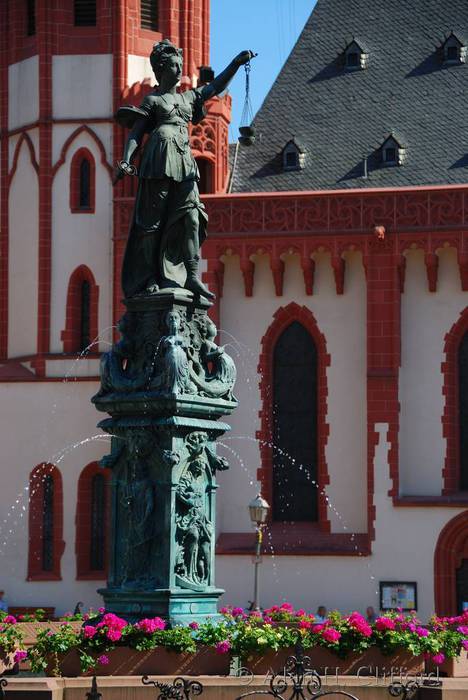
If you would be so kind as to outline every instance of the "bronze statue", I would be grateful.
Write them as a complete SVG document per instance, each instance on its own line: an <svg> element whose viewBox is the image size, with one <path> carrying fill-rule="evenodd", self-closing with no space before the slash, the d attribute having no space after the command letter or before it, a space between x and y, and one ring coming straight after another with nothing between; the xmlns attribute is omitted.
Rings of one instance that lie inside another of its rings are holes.
<svg viewBox="0 0 468 700"><path fill-rule="evenodd" d="M120 124L132 128L125 147L122 161L118 162L114 183L127 174L138 174L132 162L145 134L149 134L142 156L138 175L139 183L131 226L123 264L122 283L124 294L128 298L140 293L151 293L161 288L183 287L197 295L213 300L214 296L198 278L199 249L206 236L207 215L200 200L198 187L199 171L189 145L188 122L199 123L204 117L204 102L224 90L241 65L247 64L254 55L251 51L242 51L210 84L178 93L177 86L182 74L182 51L166 39L154 45L150 60L158 85L143 101L140 107L121 107L115 117Z"/></svg>

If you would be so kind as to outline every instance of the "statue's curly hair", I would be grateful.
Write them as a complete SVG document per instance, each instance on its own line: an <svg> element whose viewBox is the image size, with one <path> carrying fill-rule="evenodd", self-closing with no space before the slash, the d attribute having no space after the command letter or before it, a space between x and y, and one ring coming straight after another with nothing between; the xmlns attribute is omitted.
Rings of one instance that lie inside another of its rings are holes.
<svg viewBox="0 0 468 700"><path fill-rule="evenodd" d="M165 39L153 45L152 51L150 55L150 60L151 66L156 78L159 82L161 73L165 64L169 58L175 55L182 59L183 55L182 49L178 48L168 39Z"/></svg>

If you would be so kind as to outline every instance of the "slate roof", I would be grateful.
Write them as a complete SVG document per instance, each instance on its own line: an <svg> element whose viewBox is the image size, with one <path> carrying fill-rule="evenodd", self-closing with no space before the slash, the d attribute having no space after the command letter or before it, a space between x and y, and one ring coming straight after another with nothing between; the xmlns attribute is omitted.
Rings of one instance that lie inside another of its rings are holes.
<svg viewBox="0 0 468 700"><path fill-rule="evenodd" d="M257 191L335 189L366 187L390 187L468 182L468 64L443 66L440 48L452 31L464 42L468 36L468 0L319 0L294 48L255 118L257 137L254 147L240 147L232 191ZM354 37L369 53L367 69L353 71L344 71L339 56ZM397 134L406 152L403 166L381 167L379 147L391 133ZM306 151L304 170L283 172L281 152L287 142L295 136ZM368 179L362 177L364 156L368 157ZM255 63L250 78L255 81Z"/></svg>

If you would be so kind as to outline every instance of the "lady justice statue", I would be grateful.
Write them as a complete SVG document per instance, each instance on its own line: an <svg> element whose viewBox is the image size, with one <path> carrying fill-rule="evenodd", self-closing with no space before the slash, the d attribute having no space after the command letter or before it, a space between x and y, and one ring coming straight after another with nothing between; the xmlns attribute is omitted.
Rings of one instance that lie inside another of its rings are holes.
<svg viewBox="0 0 468 700"><path fill-rule="evenodd" d="M242 51L210 84L178 93L176 88L182 74L182 51L166 39L154 45L150 60L158 85L143 101L140 107L121 107L115 117L121 125L131 128L122 159L117 165L114 183L126 175L138 175L139 181L133 216L123 264L122 287L126 298L142 293L151 293L167 287L183 287L197 295L211 299L215 296L208 290L198 277L199 249L206 236L207 216L203 205L200 200L198 187L199 171L189 145L188 122L199 123L205 115L204 102L223 91L241 66L248 63L255 54L250 51ZM141 159L139 173L132 163L145 134L149 134Z"/></svg>

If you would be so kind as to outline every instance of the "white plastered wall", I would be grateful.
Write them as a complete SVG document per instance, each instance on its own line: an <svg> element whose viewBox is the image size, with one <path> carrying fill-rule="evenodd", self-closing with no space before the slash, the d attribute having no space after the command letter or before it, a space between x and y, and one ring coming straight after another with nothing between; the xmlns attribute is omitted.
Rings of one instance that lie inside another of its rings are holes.
<svg viewBox="0 0 468 700"><path fill-rule="evenodd" d="M426 270L423 251L408 251L404 293L402 297L402 360L400 375L400 490L403 495L440 495L442 486L442 473L446 451L446 441L442 434L442 417L444 409L443 380L441 365L444 360L445 337L468 303L468 295L461 290L459 271L455 249L447 248L439 251L439 265L437 291L433 293L428 291Z"/></svg>
<svg viewBox="0 0 468 700"><path fill-rule="evenodd" d="M112 248L112 187L109 173L102 163L100 150L95 140L87 133L83 132L72 143L67 152L65 162L58 170L53 181L52 194L52 283L51 306L51 352L63 352L61 333L65 329L67 293L71 275L78 266L84 264L91 270L99 289L98 332L103 334L99 349L104 350L108 349L106 342L110 337L110 331L105 331L111 324ZM86 147L93 154L96 169L95 190L95 213L72 213L70 209L70 166L73 155L80 147ZM57 143L61 143L66 131L56 139Z"/></svg>
<svg viewBox="0 0 468 700"><path fill-rule="evenodd" d="M151 66L149 57L130 54L127 57L127 84L130 86L137 82L141 82L146 79L149 79L155 81L154 75Z"/></svg>
<svg viewBox="0 0 468 700"><path fill-rule="evenodd" d="M78 478L83 468L92 461L98 460L110 451L109 436L89 439L102 434L95 426L99 418L89 399L98 389L97 382L69 382L21 383L0 383L0 423L2 427L2 488L0 492L0 560L1 586L10 605L55 605L59 614L72 610L77 601L83 601L85 607L100 605L101 599L95 590L102 585L103 581L76 581L75 536L75 524ZM43 462L53 462L60 470L63 482L63 511L64 519L63 538L66 544L61 561L62 581L26 582L28 559L28 482L32 468ZM27 430L27 439L21 434Z"/></svg>
<svg viewBox="0 0 468 700"><path fill-rule="evenodd" d="M329 610L338 609L345 613L355 610L363 612L369 604L379 609L379 582L387 580L416 581L418 590L418 614L422 620L428 620L434 609L433 563L435 546L439 535L446 523L459 514L463 509L440 508L434 509L408 508L395 508L388 494L390 487L387 433L387 424L376 424L375 428L379 438L374 457L374 503L376 507L375 536L370 557L294 556L281 557L273 549L264 555L260 573L261 605L266 606L286 600L296 605L313 611L323 603ZM225 555L217 557L217 585L226 590L222 604L245 605L253 597L253 569L250 558ZM220 492L227 490L223 474ZM233 497L232 489L228 496Z"/></svg>
<svg viewBox="0 0 468 700"><path fill-rule="evenodd" d="M30 149L24 140L19 151L16 171L10 186L9 206L8 311L9 315L8 346L8 357L15 357L35 353L37 345L38 276L38 218L39 214L38 189L38 177L32 163Z"/></svg>
<svg viewBox="0 0 468 700"><path fill-rule="evenodd" d="M256 471L260 464L260 456L254 433L260 428L258 413L261 409L257 369L262 338L273 321L273 314L293 301L312 310L320 331L324 334L331 361L327 371L328 397L327 401L330 432L326 449L326 458L330 479L327 493L334 507L328 510L333 532L343 532L343 525L350 531L365 532L367 528L366 435L366 328L365 279L359 254L349 254L346 267L345 293L338 296L328 254L317 254L316 261L314 296L305 295L303 276L297 255L286 258L283 295L276 298L268 258L260 255L256 261L253 297L246 297L237 257L225 259L224 295L221 300L221 344L226 343L237 364L238 376L235 391L240 407L229 419L233 431L221 441L226 447L219 448L231 463L231 470L221 476L219 529L225 532L248 531L250 527L246 505L257 494ZM229 450L241 453L240 459Z"/></svg>
<svg viewBox="0 0 468 700"><path fill-rule="evenodd" d="M25 125L35 122L39 117L39 86L38 55L10 65L8 69L8 128L12 130Z"/></svg>
<svg viewBox="0 0 468 700"><path fill-rule="evenodd" d="M73 119L110 117L112 113L112 54L101 54L91 55L83 54L81 55L61 55L52 57L52 70L53 92L52 98L54 118L73 118Z"/></svg>

